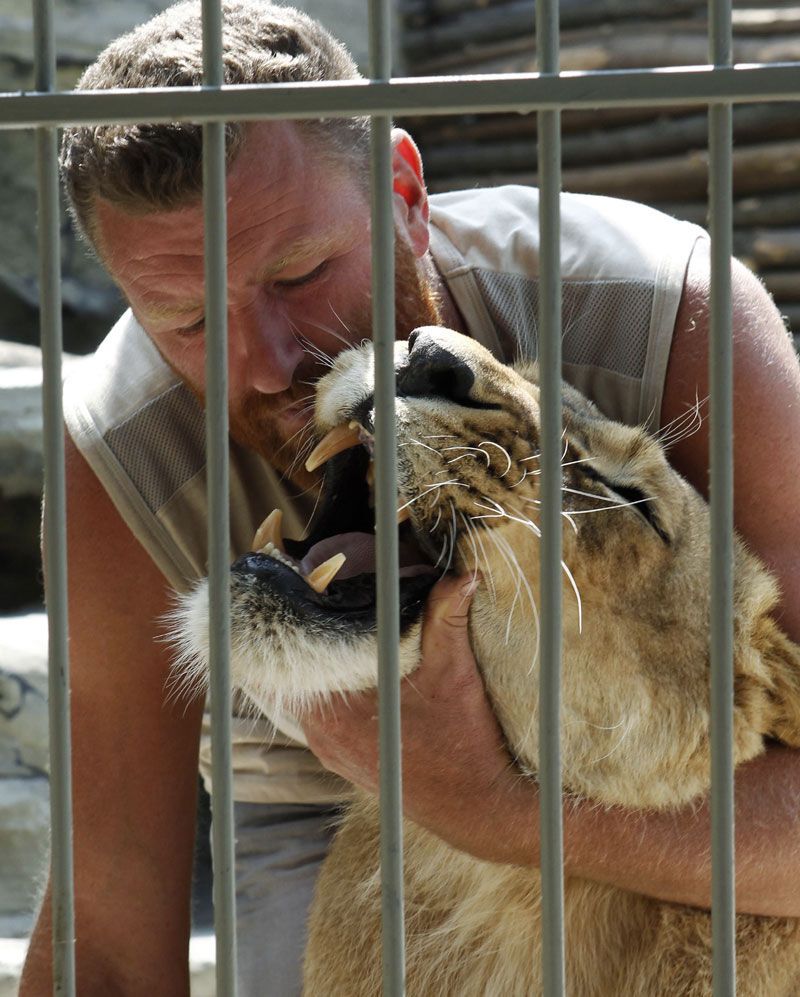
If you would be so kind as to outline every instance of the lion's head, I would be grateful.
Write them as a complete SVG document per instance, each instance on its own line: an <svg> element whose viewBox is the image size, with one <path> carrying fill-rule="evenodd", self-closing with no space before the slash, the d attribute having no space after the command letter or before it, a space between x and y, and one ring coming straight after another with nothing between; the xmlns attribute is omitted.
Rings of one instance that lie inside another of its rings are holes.
<svg viewBox="0 0 800 997"><path fill-rule="evenodd" d="M640 807L678 805L709 785L708 512L704 500L671 468L660 444L643 430L611 422L578 392L564 385L562 760L565 786L600 801ZM480 572L482 579L471 608L470 635L487 689L512 751L525 769L537 768L539 551L540 544L539 391L535 364L506 367L475 342L449 330L426 326L395 346L400 540L401 669L408 674L418 662L421 618L426 595L442 571ZM299 712L312 698L376 685L375 553L371 482L374 392L372 347L369 343L342 353L317 387L316 420L321 441L310 461L326 465L323 505L311 538L305 543L284 542L274 513L258 533L252 551L232 567L232 669L234 682L269 712ZM766 735L797 742L800 658L768 616L778 597L773 581L737 540L735 554L736 761L758 754ZM205 584L183 601L178 617L184 670L202 673L207 637Z"/></svg>

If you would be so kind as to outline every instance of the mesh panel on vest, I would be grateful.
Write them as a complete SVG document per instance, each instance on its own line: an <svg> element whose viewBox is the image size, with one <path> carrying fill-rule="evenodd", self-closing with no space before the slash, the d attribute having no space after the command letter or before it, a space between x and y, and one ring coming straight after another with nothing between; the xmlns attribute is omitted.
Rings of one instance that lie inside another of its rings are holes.
<svg viewBox="0 0 800 997"><path fill-rule="evenodd" d="M599 367L633 378L642 378L647 353L654 293L653 283L645 280L618 280L614 281L566 281L562 286L562 351L564 364ZM519 343L519 352L524 358L535 358L538 354L538 281L522 275L500 273L475 268L473 272L499 334Z"/></svg>
<svg viewBox="0 0 800 997"><path fill-rule="evenodd" d="M178 383L106 434L105 441L134 484L153 514L191 478L205 466L205 422L203 410L188 388Z"/></svg>

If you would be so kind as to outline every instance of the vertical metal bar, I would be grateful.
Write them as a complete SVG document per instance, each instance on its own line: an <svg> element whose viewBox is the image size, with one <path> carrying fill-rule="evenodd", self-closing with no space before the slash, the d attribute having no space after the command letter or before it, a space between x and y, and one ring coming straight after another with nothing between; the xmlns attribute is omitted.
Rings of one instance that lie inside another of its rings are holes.
<svg viewBox="0 0 800 997"><path fill-rule="evenodd" d="M733 997L736 987L735 942L735 851L733 743L733 359L730 261L732 252L732 106L728 103L709 106L709 198L712 251L710 307L711 325L709 357L710 385L711 626L710 647L711 665L711 749L713 994L717 997ZM709 56L715 66L731 65L731 0L709 0Z"/></svg>
<svg viewBox="0 0 800 997"><path fill-rule="evenodd" d="M405 941L404 937L402 800L399 653L399 568L396 513L397 501L394 346L395 334L395 294L391 122L388 115L374 115L371 120L371 194L373 336L375 355L375 390L377 581L379 728L379 755L380 777L383 994L387 997L401 997L405 991ZM391 76L392 41L390 5L384 0L370 0L370 78L386 80Z"/></svg>
<svg viewBox="0 0 800 997"><path fill-rule="evenodd" d="M48 680L50 748L51 860L53 955L53 993L59 995L75 995L75 941L71 757L69 713L69 659L68 652L66 514L62 396L62 326L61 321L59 191L57 159L57 129L40 127L36 132L41 347L43 368L44 470L45 490L44 522L49 644ZM38 0L34 3L35 87L41 92L54 90L56 60L52 0Z"/></svg>
<svg viewBox="0 0 800 997"><path fill-rule="evenodd" d="M560 742L562 583L561 451L562 443L561 374L561 298L560 221L561 159L559 110L538 113L540 262L539 361L541 384L541 640L539 754L541 870L542 898L542 989L545 997L560 997L564 992L563 844ZM542 0L536 4L536 33L539 68L542 73L557 74L559 70L559 35L558 0Z"/></svg>
<svg viewBox="0 0 800 997"><path fill-rule="evenodd" d="M203 125L203 166L206 363L206 424L209 549L209 619L213 810L212 833L214 918L216 938L216 991L229 997L236 996L236 943L231 728L232 696L229 659L230 635L229 590L230 533L229 514L227 324L227 236L225 146L224 123L210 123ZM205 86L220 86L223 81L222 56L222 18L219 0L203 0L203 77Z"/></svg>

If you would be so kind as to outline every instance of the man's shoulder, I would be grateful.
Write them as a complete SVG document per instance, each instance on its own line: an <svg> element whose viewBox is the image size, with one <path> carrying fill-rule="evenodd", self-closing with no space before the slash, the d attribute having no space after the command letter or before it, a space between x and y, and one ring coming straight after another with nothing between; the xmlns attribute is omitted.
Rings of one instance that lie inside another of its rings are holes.
<svg viewBox="0 0 800 997"><path fill-rule="evenodd" d="M565 280L594 282L622 280L652 281L662 268L665 257L685 257L690 247L704 234L703 230L640 203L590 194L563 193L561 199L562 276ZM449 192L431 196L431 220L434 254L438 263L450 256L450 270L465 266L477 269L534 276L538 273L539 245L539 192L534 188L515 186Z"/></svg>
<svg viewBox="0 0 800 997"><path fill-rule="evenodd" d="M136 412L179 383L177 376L168 366L129 309L119 319L98 347L65 382L65 411L68 421L77 409L97 424L102 435L113 426L125 422Z"/></svg>

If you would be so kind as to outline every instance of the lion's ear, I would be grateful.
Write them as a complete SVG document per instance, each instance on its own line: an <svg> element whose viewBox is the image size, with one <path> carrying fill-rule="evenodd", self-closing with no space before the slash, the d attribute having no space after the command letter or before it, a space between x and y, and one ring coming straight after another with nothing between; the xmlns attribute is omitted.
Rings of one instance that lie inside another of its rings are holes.
<svg viewBox="0 0 800 997"><path fill-rule="evenodd" d="M758 636L755 642L771 680L769 693L772 709L767 734L789 746L800 747L800 647L788 638L769 617L762 622Z"/></svg>

